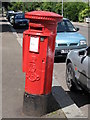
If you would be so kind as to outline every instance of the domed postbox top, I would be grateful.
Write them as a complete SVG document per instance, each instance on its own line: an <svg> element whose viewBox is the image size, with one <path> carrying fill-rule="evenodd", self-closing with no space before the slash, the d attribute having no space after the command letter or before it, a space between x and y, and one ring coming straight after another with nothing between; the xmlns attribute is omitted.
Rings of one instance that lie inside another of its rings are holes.
<svg viewBox="0 0 90 120"><path fill-rule="evenodd" d="M29 12L25 13L25 18L30 19L44 20L52 21L57 22L61 21L63 17L60 15L52 12L44 11L31 11L33 12Z"/></svg>

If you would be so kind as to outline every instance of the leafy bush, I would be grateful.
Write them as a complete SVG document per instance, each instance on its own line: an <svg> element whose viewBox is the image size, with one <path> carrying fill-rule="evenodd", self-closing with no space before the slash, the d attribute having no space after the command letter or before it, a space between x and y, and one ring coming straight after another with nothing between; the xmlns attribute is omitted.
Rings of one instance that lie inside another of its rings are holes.
<svg viewBox="0 0 90 120"><path fill-rule="evenodd" d="M50 12L55 12L61 15L62 13L62 2L11 2L8 7L8 10L20 11L18 10L27 11L41 10L52 11ZM84 9L86 9L88 5L87 3L83 2L64 2L63 5L63 13L64 17L65 17L73 21L80 21L78 20L82 21L84 17L83 15L87 10ZM82 10L86 10L84 11Z"/></svg>
<svg viewBox="0 0 90 120"><path fill-rule="evenodd" d="M79 21L82 22L83 22L85 18L89 16L90 18L90 7L87 8L83 10L83 11L79 13Z"/></svg>
<svg viewBox="0 0 90 120"><path fill-rule="evenodd" d="M78 21L79 20L78 17L80 12L86 8L87 4L82 2L70 2L66 3L65 1L64 6L64 17L68 18L73 21Z"/></svg>

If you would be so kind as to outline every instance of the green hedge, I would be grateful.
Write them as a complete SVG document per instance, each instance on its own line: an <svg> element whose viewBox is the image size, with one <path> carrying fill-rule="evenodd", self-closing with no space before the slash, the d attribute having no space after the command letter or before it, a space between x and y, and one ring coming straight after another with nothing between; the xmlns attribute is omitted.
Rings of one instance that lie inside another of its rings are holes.
<svg viewBox="0 0 90 120"><path fill-rule="evenodd" d="M43 10L55 12L59 14L62 14L62 3L60 2L11 2L8 7L8 10L21 11L19 10L26 11L30 11L39 10ZM87 16L87 11L88 13L87 7L88 9L88 4L84 2L64 2L63 5L63 9L64 17L68 18L73 21L83 21L85 16ZM84 13L84 17L83 15Z"/></svg>

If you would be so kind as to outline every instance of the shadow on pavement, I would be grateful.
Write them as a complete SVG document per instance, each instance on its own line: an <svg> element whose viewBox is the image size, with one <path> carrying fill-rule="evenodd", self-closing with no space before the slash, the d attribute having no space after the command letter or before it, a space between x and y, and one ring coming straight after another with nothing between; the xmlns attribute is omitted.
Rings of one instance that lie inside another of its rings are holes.
<svg viewBox="0 0 90 120"><path fill-rule="evenodd" d="M64 108L69 106L73 104L74 104L74 103L69 96L64 90L61 86L53 86L52 89L52 93L55 98L58 102L61 108Z"/></svg>
<svg viewBox="0 0 90 120"><path fill-rule="evenodd" d="M0 25L1 28L2 26L2 31L0 31L1 32L14 32L14 31L11 30L11 26L13 29L13 26L9 24L9 25L6 23L3 22L8 22L8 20L3 20L5 19L1 20L0 21L1 22L4 24ZM15 33L16 32L19 33L23 33L26 29L27 31L28 27L18 27L15 29Z"/></svg>
<svg viewBox="0 0 90 120"><path fill-rule="evenodd" d="M0 20L0 22L6 22L6 20Z"/></svg>
<svg viewBox="0 0 90 120"><path fill-rule="evenodd" d="M19 27L14 30L18 33L22 33L22 35L24 31L28 29L28 27Z"/></svg>
<svg viewBox="0 0 90 120"><path fill-rule="evenodd" d="M65 63L66 59L66 57L58 57L54 58L54 63Z"/></svg>
<svg viewBox="0 0 90 120"><path fill-rule="evenodd" d="M83 91L72 92L70 91L66 91L67 94L68 92L68 94L78 107L82 107L82 106L90 104L90 94Z"/></svg>
<svg viewBox="0 0 90 120"><path fill-rule="evenodd" d="M10 30L10 25L6 24L1 24L3 25L0 25L1 28L2 26L2 31L0 31L1 32L12 32L11 28Z"/></svg>
<svg viewBox="0 0 90 120"><path fill-rule="evenodd" d="M79 109L76 108L78 107L78 108L83 106L85 105L89 105L90 106L90 94L87 94L80 91L81 92L73 93L69 91L64 91L64 89L60 86L54 86L52 89L52 93L55 98L62 109L64 108L68 109L66 108L70 108L67 110L72 109L72 114L74 114L74 111L76 115L77 114L76 116L82 116L79 110ZM86 117L85 120L88 120ZM78 106L76 107L75 104ZM67 111L70 112L71 112L71 111ZM90 107L88 108L90 109Z"/></svg>
<svg viewBox="0 0 90 120"><path fill-rule="evenodd" d="M50 113L55 111L59 109L60 109L60 107L56 100L55 99L53 95L52 94L50 98L47 102L49 103L46 103L50 106L48 106L48 110L47 113Z"/></svg>

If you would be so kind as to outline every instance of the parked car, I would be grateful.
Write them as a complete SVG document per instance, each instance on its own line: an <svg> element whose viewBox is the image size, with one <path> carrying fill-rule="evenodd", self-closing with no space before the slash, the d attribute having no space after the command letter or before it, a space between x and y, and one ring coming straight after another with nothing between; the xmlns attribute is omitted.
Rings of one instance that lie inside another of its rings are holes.
<svg viewBox="0 0 90 120"><path fill-rule="evenodd" d="M29 22L25 17L26 16L22 13L20 14L15 15L14 22L13 23L13 27L15 28L24 26L23 27L27 26L25 27L27 27Z"/></svg>
<svg viewBox="0 0 90 120"><path fill-rule="evenodd" d="M22 11L18 12L14 12L10 17L10 23L13 24L14 22L14 20L15 16L22 13Z"/></svg>
<svg viewBox="0 0 90 120"><path fill-rule="evenodd" d="M55 57L66 56L67 56L67 54L70 50L77 49L85 48L87 46L86 42L86 38L78 32L76 32L80 29L79 28L75 28L72 23L71 23L69 19L65 18L64 17L62 21L58 23L57 32L56 40L55 53Z"/></svg>
<svg viewBox="0 0 90 120"><path fill-rule="evenodd" d="M8 20L9 22L10 20L10 16L15 12L13 11L7 11L6 17Z"/></svg>
<svg viewBox="0 0 90 120"><path fill-rule="evenodd" d="M88 90L89 93L90 91L90 45L89 47L79 50L73 50L68 53L66 61L66 82L69 89L73 91L76 90L83 88L83 89Z"/></svg>
<svg viewBox="0 0 90 120"><path fill-rule="evenodd" d="M90 23L90 17L86 17L85 20L86 23Z"/></svg>

